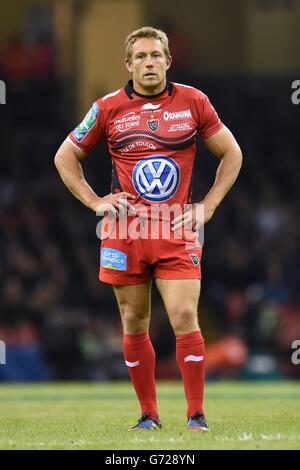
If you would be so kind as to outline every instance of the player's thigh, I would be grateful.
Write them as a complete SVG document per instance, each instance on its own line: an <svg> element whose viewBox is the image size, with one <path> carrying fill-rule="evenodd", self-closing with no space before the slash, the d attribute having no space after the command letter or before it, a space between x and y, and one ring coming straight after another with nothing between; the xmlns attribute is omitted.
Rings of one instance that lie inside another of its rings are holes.
<svg viewBox="0 0 300 470"><path fill-rule="evenodd" d="M146 318L150 316L151 306L151 288L152 280L150 280L145 283L130 285L113 285L114 292L117 300L120 312L122 317L129 316L135 316L139 318Z"/></svg>
<svg viewBox="0 0 300 470"><path fill-rule="evenodd" d="M198 279L176 279L172 280L168 279L162 279L156 278L156 285L161 295L171 322L178 317L197 317L197 312L201 286L201 281Z"/></svg>

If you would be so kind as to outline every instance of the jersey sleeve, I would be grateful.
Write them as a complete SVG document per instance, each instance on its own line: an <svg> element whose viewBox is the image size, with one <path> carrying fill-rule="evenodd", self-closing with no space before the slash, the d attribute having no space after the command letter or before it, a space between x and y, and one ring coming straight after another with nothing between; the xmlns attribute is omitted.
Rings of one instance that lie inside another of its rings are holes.
<svg viewBox="0 0 300 470"><path fill-rule="evenodd" d="M222 128L223 124L220 119L216 111L209 100L207 96L203 93L199 91L199 96L197 100L197 104L199 120L198 125L198 131L201 137L205 140L212 136Z"/></svg>
<svg viewBox="0 0 300 470"><path fill-rule="evenodd" d="M99 99L98 101L94 102L92 106L82 121L73 131L68 134L67 140L71 141L78 148L86 153L90 153L96 146L100 142L105 139L105 122L104 111L101 107L101 103Z"/></svg>

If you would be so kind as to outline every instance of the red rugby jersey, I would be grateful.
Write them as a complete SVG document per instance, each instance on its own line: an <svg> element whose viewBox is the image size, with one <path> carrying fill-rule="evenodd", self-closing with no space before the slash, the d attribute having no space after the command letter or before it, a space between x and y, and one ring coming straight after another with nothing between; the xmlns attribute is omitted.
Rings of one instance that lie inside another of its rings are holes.
<svg viewBox="0 0 300 470"><path fill-rule="evenodd" d="M135 203L141 203L145 205L162 203L183 205L191 201L191 181L194 161L196 153L196 133L206 140L220 130L223 125L206 95L197 89L185 85L168 82L164 91L154 96L141 95L133 89L132 80L126 86L97 100L81 123L68 137L69 141L86 153L90 153L100 141L106 139L112 160L112 193L126 191L137 195Z"/></svg>

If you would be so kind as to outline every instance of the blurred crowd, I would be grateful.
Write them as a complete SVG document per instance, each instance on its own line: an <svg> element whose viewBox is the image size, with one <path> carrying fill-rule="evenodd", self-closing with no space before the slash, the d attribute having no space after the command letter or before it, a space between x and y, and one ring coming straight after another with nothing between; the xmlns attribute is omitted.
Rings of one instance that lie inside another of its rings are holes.
<svg viewBox="0 0 300 470"><path fill-rule="evenodd" d="M99 255L99 241L96 236L97 217L69 194L60 180L53 163L55 152L69 131L77 124L64 99L64 89L55 74L53 45L46 37L29 47L21 37L13 37L0 51L0 78L5 80L7 87L7 105L0 107L1 157L0 190L0 338L7 344L7 365L0 368L0 380L16 381L37 380L111 380L128 378L122 355L122 334L118 311L111 287L98 281ZM171 78L198 87L209 95L225 124L232 130L243 150L244 164L238 181L206 228L202 265L203 279L199 315L207 347L207 374L209 378L230 377L253 378L300 377L299 368L291 363L292 342L300 337L300 251L297 246L300 236L300 193L297 170L300 134L297 129L297 117L300 111L292 104L289 96L291 79L235 77L210 78L205 76L197 77L178 66ZM175 361L175 341L162 303L154 289L151 334L158 358L157 375L161 378L178 377L178 371ZM84 163L84 170L88 181L101 196L110 192L110 162L104 143ZM195 200L200 200L212 185L218 162L206 150L200 141L195 174Z"/></svg>

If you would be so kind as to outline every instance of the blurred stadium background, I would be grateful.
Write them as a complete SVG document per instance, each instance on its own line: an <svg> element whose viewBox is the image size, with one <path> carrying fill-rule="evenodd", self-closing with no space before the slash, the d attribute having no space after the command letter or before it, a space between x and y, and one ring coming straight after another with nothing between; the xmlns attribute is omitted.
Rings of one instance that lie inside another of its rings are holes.
<svg viewBox="0 0 300 470"><path fill-rule="evenodd" d="M0 367L0 382L77 380L102 381L128 378L122 355L122 336L119 316L111 287L98 282L99 241L96 236L97 218L69 194L60 180L53 163L55 152L66 135L81 119L96 98L124 85L129 77L123 64L123 45L126 34L143 25L162 27L169 35L173 64L168 79L198 87L209 95L221 118L234 133L244 152L244 164L238 181L206 228L204 249L202 294L199 307L200 321L207 344L207 378L300 379L300 367L291 363L292 342L300 337L300 252L299 125L300 107L291 102L291 83L299 77L300 60L299 45L300 0L187 0L178 7L170 0L13 0L1 3L0 46L0 79L6 83L7 104L0 107L1 159L0 188L0 338L7 344L7 364ZM151 334L158 357L157 376L162 379L178 378L174 339L161 301L154 290ZM87 179L101 196L110 191L110 161L104 144L83 163ZM199 156L195 173L196 198L201 199L213 182L217 162L199 142Z"/></svg>

